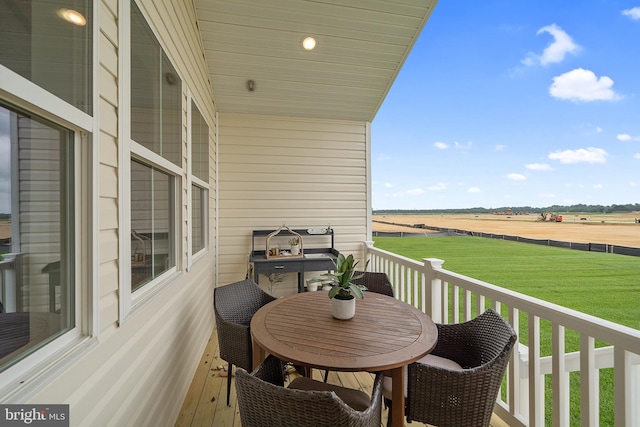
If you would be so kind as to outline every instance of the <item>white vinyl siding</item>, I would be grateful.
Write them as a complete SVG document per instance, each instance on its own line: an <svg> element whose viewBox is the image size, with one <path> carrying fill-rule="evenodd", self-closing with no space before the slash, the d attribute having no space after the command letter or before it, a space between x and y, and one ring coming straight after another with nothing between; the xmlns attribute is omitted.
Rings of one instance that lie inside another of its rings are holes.
<svg viewBox="0 0 640 427"><path fill-rule="evenodd" d="M96 425L138 425L173 426L213 326L212 296L215 277L215 190L215 110L191 2L144 0L139 2L183 82L192 94L210 127L209 196L209 255L196 259L188 273L183 271L178 279L171 282L124 322L119 320L119 269L122 262L119 258L120 237L128 244L129 235L121 236L120 211L130 209L128 203L118 199L118 187L123 177L118 156L128 142L119 139L119 128L125 119L122 115L123 100L119 99L122 82L119 70L130 59L117 56L127 40L120 40L119 22L126 23L128 19L119 15L123 6L115 0L102 0L96 4L98 60L96 64L99 100L96 114L97 186L97 216L96 232L98 257L97 276L99 340L91 350L68 362L67 368L53 377L28 399L33 402L70 403L71 426ZM188 249L185 244L179 257L186 259ZM180 237L185 237L187 224L180 228ZM181 192L186 192L186 179L182 179ZM182 144L186 144L186 132L182 131ZM186 164L183 151L182 166Z"/></svg>
<svg viewBox="0 0 640 427"><path fill-rule="evenodd" d="M369 125L365 122L325 120L232 114L221 114L219 133L219 237L220 263L219 282L228 283L243 278L247 268L247 258L251 248L251 230L256 229L276 229L284 223L291 228L304 228L330 225L335 231L335 245L338 250L360 255L367 235L366 221L367 213L367 166L366 157Z"/></svg>

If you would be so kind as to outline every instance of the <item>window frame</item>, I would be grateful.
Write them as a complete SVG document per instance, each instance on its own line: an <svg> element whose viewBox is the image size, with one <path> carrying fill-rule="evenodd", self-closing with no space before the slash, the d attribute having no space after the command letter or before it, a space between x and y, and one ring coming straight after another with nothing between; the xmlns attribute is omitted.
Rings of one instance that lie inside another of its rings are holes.
<svg viewBox="0 0 640 427"><path fill-rule="evenodd" d="M95 229L98 223L98 187L97 182L98 164L98 151L94 146L93 133L96 119L0 64L0 97L7 102L25 111L68 129L73 132L73 156L69 159L73 164L73 184L74 246L75 257L73 266L75 282L73 286L75 294L74 314L75 326L69 330L0 373L0 396L4 396L0 401L4 403L18 403L27 399L48 383L51 379L64 371L68 367L64 359L78 357L98 342L98 293L95 289L97 278L97 248L98 244ZM96 94L95 66L96 62L96 34L94 25L93 39L94 83L91 89ZM96 111L96 100L94 96L94 111Z"/></svg>
<svg viewBox="0 0 640 427"><path fill-rule="evenodd" d="M210 152L211 130L212 128L191 92L187 90L188 107L187 116L188 128L187 145L188 167L187 180L187 197L188 201L187 210L188 225L187 230L188 235L187 240L188 250L187 271L191 268L194 262L209 251L209 220L208 216L210 187L208 182L205 181L193 174L192 165L193 154L192 121L193 114L192 111L194 105L208 128L207 141L208 153ZM192 195L193 189L193 185L202 190L203 195L201 208L201 221L203 245L201 249L194 253L192 244L193 234L193 199ZM207 170L210 171L209 158L207 164Z"/></svg>
<svg viewBox="0 0 640 427"><path fill-rule="evenodd" d="M135 141L131 138L131 111L132 107L131 92L131 0L120 1L120 14L119 39L128 41L120 44L118 65L120 78L119 92L120 108L118 137L122 144L118 160L121 178L119 182L119 200L123 201L119 210L120 233L119 255L120 259L119 314L120 324L124 323L178 277L183 269L182 250L182 234L179 229L182 222L182 191L184 176L184 168L175 164ZM171 215L173 219L170 230L173 234L173 253L175 265L136 290L132 290L131 273L132 269L130 236L131 232L131 160L135 160L145 165L154 167L172 176L174 185L173 191L174 197ZM181 120L184 120L185 83L177 68L173 59L169 54L144 8L136 1L138 7L160 46L181 80ZM181 139L178 144L185 144ZM183 164L185 154L182 154Z"/></svg>

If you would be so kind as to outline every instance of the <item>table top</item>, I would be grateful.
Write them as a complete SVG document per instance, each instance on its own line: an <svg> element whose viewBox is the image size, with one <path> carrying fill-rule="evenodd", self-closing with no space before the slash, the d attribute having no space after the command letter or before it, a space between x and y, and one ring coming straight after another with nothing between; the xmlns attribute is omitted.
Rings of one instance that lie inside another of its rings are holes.
<svg viewBox="0 0 640 427"><path fill-rule="evenodd" d="M339 320L332 318L331 303L326 291L300 293L278 299L262 307L254 316L251 322L252 337L265 351L287 361L304 366L341 371L379 371L401 367L419 359L431 351L437 340L437 328L429 316L412 306L389 296L367 292L364 299L356 301L356 313L354 318L349 320Z"/></svg>

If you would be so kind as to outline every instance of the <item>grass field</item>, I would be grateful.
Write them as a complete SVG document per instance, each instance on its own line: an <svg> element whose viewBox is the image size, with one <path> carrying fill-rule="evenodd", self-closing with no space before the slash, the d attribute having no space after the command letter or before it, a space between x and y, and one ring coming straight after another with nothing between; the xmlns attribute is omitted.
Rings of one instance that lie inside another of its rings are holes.
<svg viewBox="0 0 640 427"><path fill-rule="evenodd" d="M589 314L640 330L640 313L637 308L640 298L640 257L580 251L508 241L476 237L461 236L456 237L403 238L385 237L374 237L375 246L417 260L427 257L433 257L445 260L444 268L459 273Z"/></svg>
<svg viewBox="0 0 640 427"><path fill-rule="evenodd" d="M427 256L445 260L443 268L480 280L640 330L640 313L637 308L640 298L640 257L588 252L478 237L455 237L402 238L386 237L374 237L375 246L419 261ZM613 373L611 369L602 370L600 377L601 391L600 426L613 425ZM546 322L541 322L541 356L551 355L551 326ZM579 426L579 393L571 391L572 426ZM566 352L579 351L579 338L574 331L566 331ZM527 319L522 315L520 325L520 341L527 344ZM547 377L547 426L551 416L551 381ZM574 372L571 376L571 390L579 390L580 379L578 374ZM601 347L607 343L597 343Z"/></svg>

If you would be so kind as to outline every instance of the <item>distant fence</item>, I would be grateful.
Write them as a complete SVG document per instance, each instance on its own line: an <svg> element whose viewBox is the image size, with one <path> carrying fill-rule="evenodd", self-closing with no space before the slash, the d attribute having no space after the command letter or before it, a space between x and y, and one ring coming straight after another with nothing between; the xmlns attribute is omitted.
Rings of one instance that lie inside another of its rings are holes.
<svg viewBox="0 0 640 427"><path fill-rule="evenodd" d="M387 224L403 226L436 231L432 233L408 232L373 232L373 236L388 237L427 237L450 236L470 236L490 238L501 240L516 241L526 243L586 251L617 254L640 257L640 248L600 243L585 243L569 242L546 239L536 239L500 234L478 232L456 229L429 226L422 224L407 225L381 221L376 221Z"/></svg>

